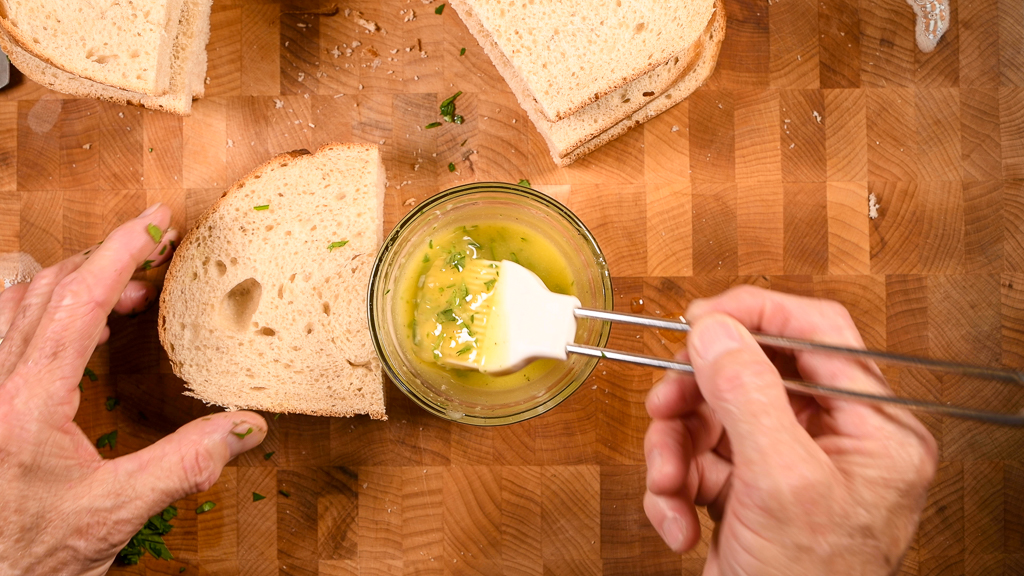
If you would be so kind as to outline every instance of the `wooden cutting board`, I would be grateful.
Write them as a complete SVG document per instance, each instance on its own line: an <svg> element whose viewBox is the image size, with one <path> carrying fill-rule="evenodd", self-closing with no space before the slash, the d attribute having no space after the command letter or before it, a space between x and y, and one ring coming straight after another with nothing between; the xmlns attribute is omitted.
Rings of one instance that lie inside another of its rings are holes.
<svg viewBox="0 0 1024 576"><path fill-rule="evenodd" d="M188 119L61 96L23 79L0 95L0 252L25 250L47 266L92 243L155 200L174 207L176 227L186 228L237 178L276 153L336 140L382 143L389 173L386 230L418 201L461 182L526 179L578 212L608 253L619 309L680 314L690 300L742 283L838 299L848 306L870 347L983 363L1024 365L1024 7L1019 0L953 1L951 28L932 55L915 49L912 10L902 1L727 0L728 30L716 73L693 97L566 170L555 169L543 143L489 61L450 7L437 16L437 0L339 1L343 13L330 17L302 13L333 4L216 1L212 14L207 92ZM645 393L660 374L607 362L570 400L540 418L508 428L478 429L427 416L388 383L389 422L286 416L273 420L265 445L231 463L213 490L177 503L182 512L166 541L177 558L115 573L190 574L698 574L712 525L705 515L702 544L681 558L666 549L643 515ZM1024 574L1024 432L923 416L942 448L940 468L915 542L904 562L904 574ZM212 409L184 396L157 341L154 309L135 317L111 320L112 340L95 353L77 421L91 438L118 429L117 455L137 450ZM986 383L888 371L896 391L938 401L1020 404L1020 399ZM611 344L627 350L666 355L684 343L617 325ZM439 102L459 90L464 125L422 130L438 117ZM343 12L347 6L383 28L372 35ZM879 218L868 219L868 194L878 198ZM211 499L217 508L197 518L195 506ZM108 395L122 402L112 413L103 408Z"/></svg>

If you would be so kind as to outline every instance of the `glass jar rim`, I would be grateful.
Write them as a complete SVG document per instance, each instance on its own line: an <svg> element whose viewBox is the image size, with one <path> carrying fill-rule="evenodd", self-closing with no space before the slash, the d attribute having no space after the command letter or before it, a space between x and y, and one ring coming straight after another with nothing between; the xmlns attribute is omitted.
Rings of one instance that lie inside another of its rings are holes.
<svg viewBox="0 0 1024 576"><path fill-rule="evenodd" d="M579 217L556 199L536 190L521 185L501 182L476 182L447 189L428 198L407 213L388 234L376 256L371 270L367 292L367 314L372 342L385 373L402 392L419 406L431 414L454 422L479 426L492 426L512 424L530 419L553 409L579 388L591 375L597 364L596 360L544 402L515 413L490 416L458 413L458 418L451 411L424 397L404 382L402 377L391 365L391 357L386 352L375 313L377 301L376 286L382 274L387 258L395 248L402 234L409 226L440 206L468 195L483 193L506 194L513 197L534 201L555 213L576 231L598 259L605 308L610 308L613 302L611 277L602 251L596 239ZM599 347L606 344L610 334L610 327L606 323L600 330Z"/></svg>

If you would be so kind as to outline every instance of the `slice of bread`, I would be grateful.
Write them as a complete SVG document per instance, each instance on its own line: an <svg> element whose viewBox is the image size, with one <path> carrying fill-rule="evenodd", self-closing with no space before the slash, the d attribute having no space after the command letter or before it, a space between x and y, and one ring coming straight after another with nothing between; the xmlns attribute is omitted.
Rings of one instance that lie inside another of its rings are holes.
<svg viewBox="0 0 1024 576"><path fill-rule="evenodd" d="M527 2L509 2L505 0L451 0L452 7L477 23L476 30L471 30L477 38L487 37L496 48L509 62L511 73L503 73L507 81L517 77L526 92L536 101L544 118L552 123L562 120L609 93L665 64L691 46L700 36L711 16L714 0L694 0L686 2L663 2L655 0L531 0Z"/></svg>
<svg viewBox="0 0 1024 576"><path fill-rule="evenodd" d="M173 45L180 19L182 0L70 0L59 2L48 0L1 0L0 5L0 27L28 53L50 65L75 75L106 85L154 96L166 94L170 89L171 66Z"/></svg>
<svg viewBox="0 0 1024 576"><path fill-rule="evenodd" d="M366 298L370 270L382 238L385 173L377 146L357 144L327 144L312 155L303 150L277 156L234 184L223 197L204 213L179 246L169 268L160 301L158 331L175 373L185 380L195 398L232 409L249 409L328 416L367 414L376 419L386 419L380 361L374 351L369 333Z"/></svg>
<svg viewBox="0 0 1024 576"><path fill-rule="evenodd" d="M551 122L544 116L539 105L529 92L522 79L517 76L511 64L484 29L470 7L464 7L460 12L460 16L477 39L499 71L506 79L521 105L547 142L549 148L556 157L563 157L603 133L659 97L677 84L692 71L700 60L715 22L714 16L709 20L700 37L691 45L664 64L647 74L628 83L558 122Z"/></svg>
<svg viewBox="0 0 1024 576"><path fill-rule="evenodd" d="M52 90L81 97L96 98L120 104L141 105L151 109L185 115L190 114L192 100L203 96L205 87L206 63L206 45L209 41L211 0L185 0L182 6L178 33L174 43L169 93L161 96L152 96L104 85L75 75L50 65L24 50L0 28L0 46L19 70L34 81Z"/></svg>
<svg viewBox="0 0 1024 576"><path fill-rule="evenodd" d="M552 157L558 166L565 167L625 133L630 129L652 119L680 102L691 94L711 76L717 63L717 59L726 31L726 17L724 7L724 0L716 0L716 8L712 26L708 36L707 45L700 59L691 72L665 93L628 117L622 120L606 131L566 154L559 154L552 150Z"/></svg>

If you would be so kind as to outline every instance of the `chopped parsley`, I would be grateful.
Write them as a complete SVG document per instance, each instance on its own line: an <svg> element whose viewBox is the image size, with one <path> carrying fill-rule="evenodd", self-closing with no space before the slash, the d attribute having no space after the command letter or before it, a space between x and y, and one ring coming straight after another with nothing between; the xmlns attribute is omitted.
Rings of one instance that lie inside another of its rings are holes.
<svg viewBox="0 0 1024 576"><path fill-rule="evenodd" d="M472 351L473 348L472 345L467 345L455 353L459 356L460 356Z"/></svg>
<svg viewBox="0 0 1024 576"><path fill-rule="evenodd" d="M451 308L448 308L438 313L436 317L439 322L453 322L457 321L455 314Z"/></svg>
<svg viewBox="0 0 1024 576"><path fill-rule="evenodd" d="M240 439L243 439L247 436L253 432L253 428L249 427L244 433L232 432L232 433Z"/></svg>
<svg viewBox="0 0 1024 576"><path fill-rule="evenodd" d="M105 405L107 411L113 411L116 407L120 405L120 400L115 397L107 397Z"/></svg>
<svg viewBox="0 0 1024 576"><path fill-rule="evenodd" d="M155 243L159 243L163 236L163 231L158 227L150 222L147 227L147 231Z"/></svg>
<svg viewBox="0 0 1024 576"><path fill-rule="evenodd" d="M423 263L427 263L430 262L430 255L425 253L422 261Z"/></svg>
<svg viewBox="0 0 1024 576"><path fill-rule="evenodd" d="M116 447L118 432L119 431L115 430L99 437L96 443L97 449L101 449L105 447L109 447L113 451Z"/></svg>
<svg viewBox="0 0 1024 576"><path fill-rule="evenodd" d="M95 372L88 367L84 369L83 376L88 378L90 381L94 382L98 381L98 377Z"/></svg>
<svg viewBox="0 0 1024 576"><path fill-rule="evenodd" d="M283 490L279 490L278 493L284 497L286 498L290 498L290 492Z"/></svg>
<svg viewBox="0 0 1024 576"><path fill-rule="evenodd" d="M340 248L345 246L348 242L348 240L343 240L339 241L332 242L327 246L330 253L336 248Z"/></svg>
<svg viewBox="0 0 1024 576"><path fill-rule="evenodd" d="M466 49L464 46L460 51L460 56L464 56L466 53Z"/></svg>
<svg viewBox="0 0 1024 576"><path fill-rule="evenodd" d="M147 271L151 269L154 261L152 260L145 260L143 264L142 265L142 270Z"/></svg>
<svg viewBox="0 0 1024 576"><path fill-rule="evenodd" d="M164 255L169 245L164 245L158 255L162 256L163 255Z"/></svg>
<svg viewBox="0 0 1024 576"><path fill-rule="evenodd" d="M148 150L148 152L152 153L154 149L151 147L149 147Z"/></svg>
<svg viewBox="0 0 1024 576"><path fill-rule="evenodd" d="M441 126L443 125L439 122L431 122L424 127L427 129L431 129L436 128Z"/></svg>
<svg viewBox="0 0 1024 576"><path fill-rule="evenodd" d="M520 179L518 183L519 186L524 186L528 188L531 188L531 183L526 179Z"/></svg>
<svg viewBox="0 0 1024 576"><path fill-rule="evenodd" d="M442 3L435 10L435 14L440 15L442 15L446 4Z"/></svg>
<svg viewBox="0 0 1024 576"><path fill-rule="evenodd" d="M514 252L511 252L510 254L511 260L517 264L521 263L519 261L519 260Z"/></svg>
<svg viewBox="0 0 1024 576"><path fill-rule="evenodd" d="M464 270L466 255L460 251L456 251L448 257L447 264L451 267L457 268L460 273Z"/></svg>
<svg viewBox="0 0 1024 576"><path fill-rule="evenodd" d="M484 283L485 288L489 291L493 289L496 282L496 279L492 279L485 282Z"/></svg>
<svg viewBox="0 0 1024 576"><path fill-rule="evenodd" d="M215 508L216 504L211 501L206 501L197 508L196 509L196 513L197 515L205 513Z"/></svg>
<svg viewBox="0 0 1024 576"><path fill-rule="evenodd" d="M456 170L456 166L454 165L455 164L450 162L448 166L448 168L449 172L453 172Z"/></svg>
<svg viewBox="0 0 1024 576"><path fill-rule="evenodd" d="M268 210L269 208L269 204L265 204L267 205L262 205L254 206L254 210L259 211Z"/></svg>
<svg viewBox="0 0 1024 576"><path fill-rule="evenodd" d="M161 513L150 518L142 528L133 536L129 542L117 555L118 560L125 565L137 565L146 552L158 559L169 560L173 558L162 537L171 531L173 527L169 522L179 514L177 508L173 506L167 506ZM181 568L179 574L185 569Z"/></svg>
<svg viewBox="0 0 1024 576"><path fill-rule="evenodd" d="M274 415L274 420L278 420L282 414L278 413Z"/></svg>
<svg viewBox="0 0 1024 576"><path fill-rule="evenodd" d="M275 454L275 451L271 451L264 454L264 460L267 461Z"/></svg>
<svg viewBox="0 0 1024 576"><path fill-rule="evenodd" d="M256 502L264 499L267 497L253 491L252 496L253 502Z"/></svg>
<svg viewBox="0 0 1024 576"><path fill-rule="evenodd" d="M458 124L463 124L464 118L460 115L455 114L455 100L464 93L460 91L443 101L440 106L440 113L443 119L447 122Z"/></svg>

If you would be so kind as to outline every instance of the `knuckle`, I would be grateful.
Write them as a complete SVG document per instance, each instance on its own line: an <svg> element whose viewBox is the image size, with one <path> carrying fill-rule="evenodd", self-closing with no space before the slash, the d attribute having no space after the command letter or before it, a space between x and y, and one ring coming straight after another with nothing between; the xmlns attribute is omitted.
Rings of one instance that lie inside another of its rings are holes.
<svg viewBox="0 0 1024 576"><path fill-rule="evenodd" d="M221 471L214 458L209 446L203 444L193 448L182 455L181 467L185 483L184 488L191 494L209 490L218 479Z"/></svg>
<svg viewBox="0 0 1024 576"><path fill-rule="evenodd" d="M64 317L90 317L95 315L106 316L108 312L103 310L96 298L90 285L78 278L76 274L71 274L60 281L55 288L50 302L55 308L56 315Z"/></svg>

